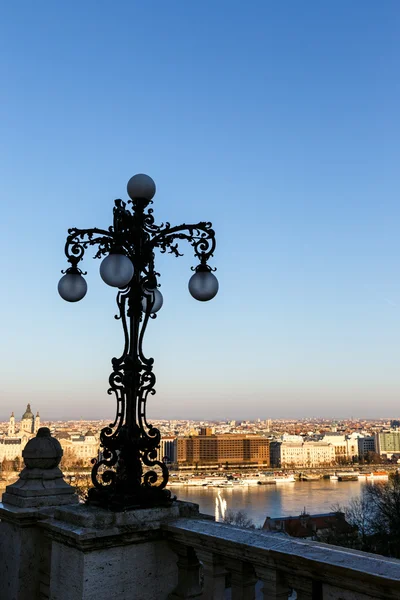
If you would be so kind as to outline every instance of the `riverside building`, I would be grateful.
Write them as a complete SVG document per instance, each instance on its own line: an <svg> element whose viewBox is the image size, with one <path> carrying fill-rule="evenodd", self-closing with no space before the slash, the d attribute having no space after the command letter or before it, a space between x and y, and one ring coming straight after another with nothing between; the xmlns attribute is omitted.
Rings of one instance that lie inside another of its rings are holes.
<svg viewBox="0 0 400 600"><path fill-rule="evenodd" d="M313 467L330 466L335 463L335 446L322 441L316 442L290 442L276 441L271 443L270 450L271 466L282 468Z"/></svg>
<svg viewBox="0 0 400 600"><path fill-rule="evenodd" d="M364 456L369 452L374 452L376 451L375 442L375 437L373 436L367 436L363 437L358 438L358 448L359 456Z"/></svg>
<svg viewBox="0 0 400 600"><path fill-rule="evenodd" d="M375 443L376 451L379 455L384 456L390 459L393 454L400 454L400 430L391 430L375 434Z"/></svg>
<svg viewBox="0 0 400 600"><path fill-rule="evenodd" d="M169 464L175 464L177 456L177 442L175 437L161 437L160 445L157 451L157 459L165 462Z"/></svg>
<svg viewBox="0 0 400 600"><path fill-rule="evenodd" d="M268 439L264 437L255 435L245 435L226 434L222 435L203 435L183 437L177 437L177 461L179 466L199 466L203 465L224 466L228 465L233 466L254 465L265 466L269 466L269 449L270 443Z"/></svg>
<svg viewBox="0 0 400 600"><path fill-rule="evenodd" d="M99 440L93 431L89 430L84 434L61 432L55 436L59 441L66 457L71 456L77 459L82 460L85 466L89 466L92 459L97 457L99 452Z"/></svg>
<svg viewBox="0 0 400 600"><path fill-rule="evenodd" d="M343 462L347 462L358 456L359 453L358 448L358 434L345 435L337 432L329 432L331 433L325 434L321 437L321 441L329 444L333 446L335 451L335 461L338 463Z"/></svg>

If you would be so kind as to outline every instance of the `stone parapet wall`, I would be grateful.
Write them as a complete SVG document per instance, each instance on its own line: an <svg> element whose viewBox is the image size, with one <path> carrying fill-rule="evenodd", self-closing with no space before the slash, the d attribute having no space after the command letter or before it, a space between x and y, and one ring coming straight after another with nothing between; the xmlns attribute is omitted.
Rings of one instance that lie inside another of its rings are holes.
<svg viewBox="0 0 400 600"><path fill-rule="evenodd" d="M230 526L220 523L182 519L162 525L173 548L191 548L202 563L205 574L205 586L212 591L212 600L223 600L224 596L221 591L217 594L215 580L221 582L221 570L225 572L226 581L231 581L232 598L236 589L236 598L255 598L258 589L258 597L272 600L287 598L291 591L296 590L298 600L398 600L400 596L400 561L376 555L309 541L302 541L286 536Z"/></svg>

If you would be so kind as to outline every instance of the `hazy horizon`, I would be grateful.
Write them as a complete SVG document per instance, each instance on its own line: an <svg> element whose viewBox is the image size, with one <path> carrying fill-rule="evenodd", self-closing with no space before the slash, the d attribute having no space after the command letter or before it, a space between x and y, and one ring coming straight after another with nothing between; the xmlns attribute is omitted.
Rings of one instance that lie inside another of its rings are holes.
<svg viewBox="0 0 400 600"><path fill-rule="evenodd" d="M400 90L398 83L400 6L393 0L385 2L271 4L258 0L248 6L238 1L139 4L122 1L116 7L95 2L37 5L25 1L2 6L0 70L6 83L0 101L1 215L0 258L4 283L1 299L0 412L6 419L13 409L17 417L28 402L45 417L114 416L115 400L106 394L112 356L119 356L124 345L120 322L115 320L115 292L100 280L98 263L89 249L81 266L87 271L88 293L81 303L69 304L59 298L56 285L66 264L64 245L68 227L109 227L115 198L127 199L126 183L134 173L148 173L158 185L153 207L156 223L212 221L218 246L210 265L217 267L220 291L213 301L201 304L191 298L186 287L194 264L191 246L179 245L185 257L155 256L165 303L146 333L145 354L155 358L156 396L148 398L148 418L175 415L190 418L270 418L310 414L343 415L397 415L400 394L399 357L400 315L400 240L399 236Z"/></svg>
<svg viewBox="0 0 400 600"><path fill-rule="evenodd" d="M370 415L353 413L343 414L336 413L326 414L296 413L285 415L276 412L270 415L262 414L255 416L241 415L238 413L235 415L222 415L210 417L206 415L189 417L185 415L183 411L180 415L177 413L167 416L153 413L155 412L149 409L149 421L166 420L221 421L228 421L232 420L239 421L255 421L258 419L264 421L268 419L275 420L285 420L296 419L304 421L307 420L326 420L339 422L343 420L387 420L400 418L400 412L389 414L372 414ZM31 409L35 415L39 411L42 422L63 421L109 421L114 421L114 414L110 413L101 415L97 414L83 414L55 416L50 413L48 415L43 413L39 407L31 403ZM14 408L13 412L17 423L20 421L22 415L26 408L26 404ZM0 413L0 421L4 422L9 420L9 414L5 415L2 410Z"/></svg>

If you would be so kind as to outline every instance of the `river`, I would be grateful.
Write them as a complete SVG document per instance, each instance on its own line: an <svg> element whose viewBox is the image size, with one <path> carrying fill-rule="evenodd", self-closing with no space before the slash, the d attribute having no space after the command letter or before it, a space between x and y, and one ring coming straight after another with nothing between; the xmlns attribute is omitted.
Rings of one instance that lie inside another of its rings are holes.
<svg viewBox="0 0 400 600"><path fill-rule="evenodd" d="M230 510L235 512L241 510L257 525L262 525L266 517L295 516L300 514L304 509L311 514L330 512L333 505L346 505L351 498L359 496L364 483L357 481L341 482L322 479L317 481L289 483L270 485L228 488L184 486L175 486L171 488L172 493L180 500L185 500L199 504L201 512L215 516L218 520L224 510ZM4 489L0 488L0 500Z"/></svg>
<svg viewBox="0 0 400 600"><path fill-rule="evenodd" d="M305 510L311 514L330 512L333 505L345 505L349 502L350 498L359 496L364 483L357 481L340 482L322 479L317 481L288 483L273 485L227 488L175 486L170 490L181 500L186 500L199 504L201 512L218 517L224 509L235 511L242 510L251 518L256 525L262 525L266 517L294 516L298 515Z"/></svg>

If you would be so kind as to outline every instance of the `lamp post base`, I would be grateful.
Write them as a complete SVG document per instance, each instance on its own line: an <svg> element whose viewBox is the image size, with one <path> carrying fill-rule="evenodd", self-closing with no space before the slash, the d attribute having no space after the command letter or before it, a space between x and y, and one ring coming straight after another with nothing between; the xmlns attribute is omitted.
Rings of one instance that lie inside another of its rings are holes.
<svg viewBox="0 0 400 600"><path fill-rule="evenodd" d="M113 489L106 487L102 489L94 488L89 489L86 504L103 508L116 512L120 512L133 509L171 506L176 499L176 496L172 496L171 491L166 489L161 489L157 486L147 487L141 486L130 492Z"/></svg>

